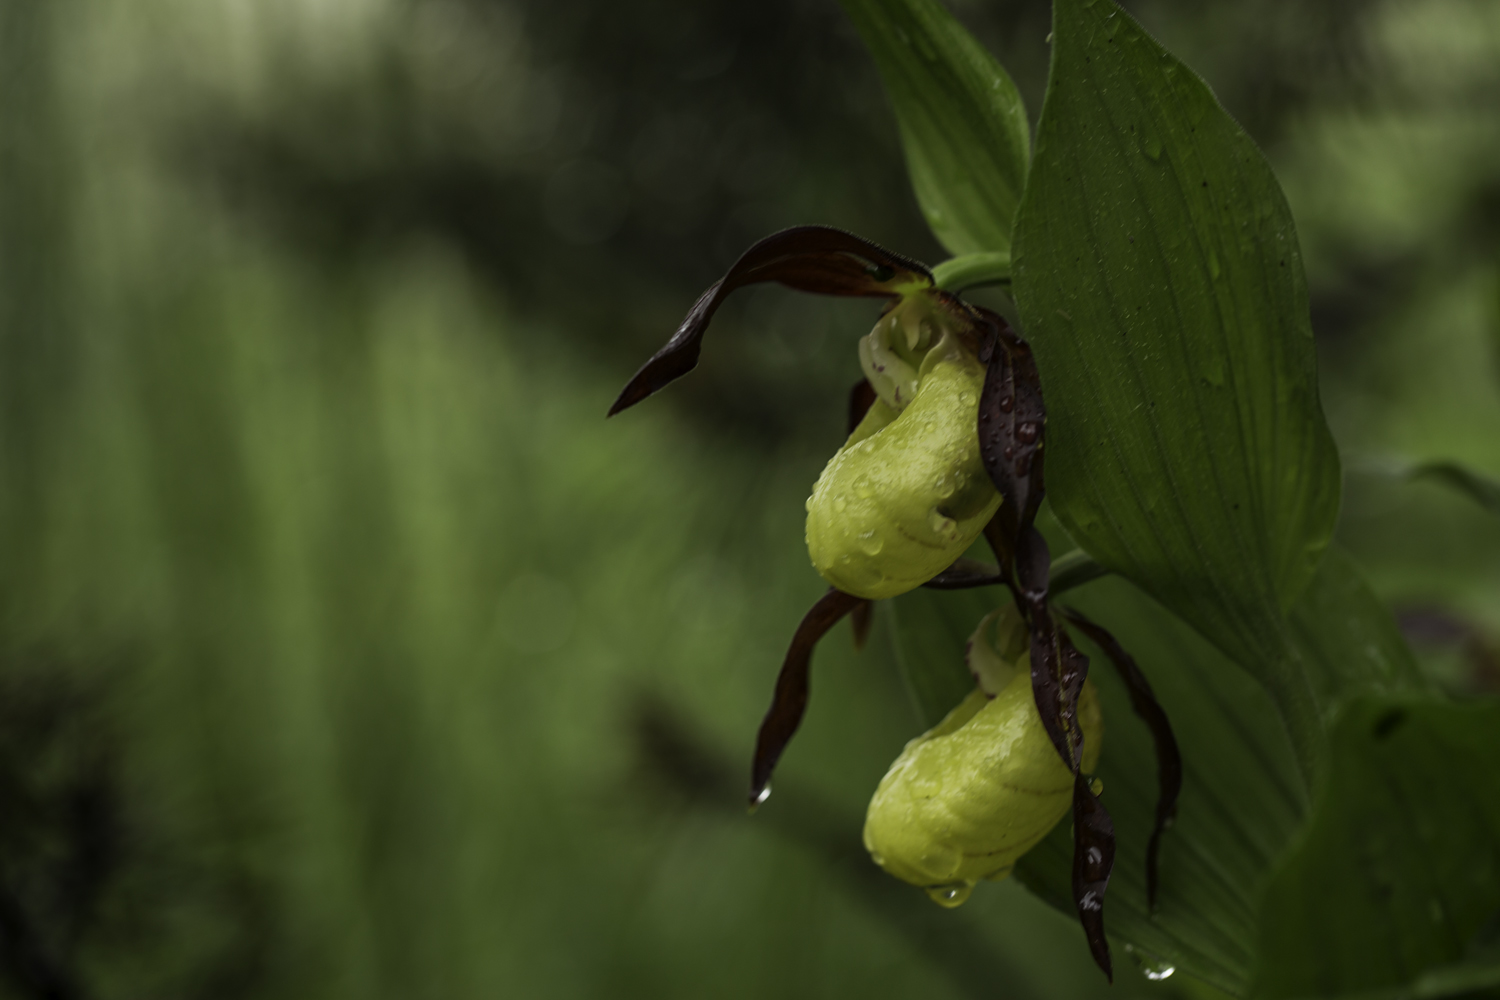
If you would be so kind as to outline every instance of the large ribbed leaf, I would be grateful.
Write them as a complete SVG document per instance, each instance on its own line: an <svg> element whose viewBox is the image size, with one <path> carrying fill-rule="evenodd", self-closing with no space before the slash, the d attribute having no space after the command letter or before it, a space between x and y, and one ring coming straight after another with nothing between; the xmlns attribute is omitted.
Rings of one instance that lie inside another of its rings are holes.
<svg viewBox="0 0 1500 1000"><path fill-rule="evenodd" d="M1262 680L1281 709L1307 772L1315 770L1322 737L1319 709L1300 666L1283 614L1310 580L1338 512L1339 462L1320 409L1304 277L1290 212L1264 157L1197 76L1172 57L1111 0L1056 0L1052 65L1032 169L1017 221L1013 288L1041 369L1049 408L1048 483L1053 509L1075 539L1102 564L1136 582Z"/></svg>
<svg viewBox="0 0 1500 1000"><path fill-rule="evenodd" d="M1406 698L1372 697L1358 701L1342 716L1332 739L1327 791L1314 810L1306 838L1270 881L1261 917L1263 958L1256 994L1268 997L1305 997L1387 989L1390 996L1440 996L1500 984L1500 788L1493 769L1500 760L1500 701L1458 705Z"/></svg>
<svg viewBox="0 0 1500 1000"><path fill-rule="evenodd" d="M929 225L941 243L953 254L1009 252L1014 218L1026 177L1030 131L1022 99L1005 70L936 0L840 0L875 59L898 122L913 188Z"/></svg>

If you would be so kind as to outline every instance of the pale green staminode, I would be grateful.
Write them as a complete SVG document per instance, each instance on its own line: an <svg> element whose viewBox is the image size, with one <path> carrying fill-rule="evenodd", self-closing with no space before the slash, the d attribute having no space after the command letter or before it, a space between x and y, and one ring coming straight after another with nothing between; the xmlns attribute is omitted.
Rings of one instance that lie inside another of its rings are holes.
<svg viewBox="0 0 1500 1000"><path fill-rule="evenodd" d="M933 297L921 292L902 299L859 344L862 367L878 398L860 424L826 466L807 502L806 538L812 563L823 577L840 590L867 599L889 598L913 589L945 569L971 545L998 508L1000 498L982 464L978 449L977 414L985 370L955 332L959 322Z"/></svg>
<svg viewBox="0 0 1500 1000"><path fill-rule="evenodd" d="M1004 609L984 619L970 642L969 664L980 685L937 726L909 743L876 789L868 810L863 840L874 861L892 875L924 888L938 904L951 907L965 902L977 881L1005 879L1021 856L1039 842L1070 810L1074 780L1044 729L1033 698L1025 627L1012 604ZM1082 772L1091 774L1098 762L1103 730L1102 714L1093 682L1086 682L1079 697L1078 718L1084 737Z"/></svg>

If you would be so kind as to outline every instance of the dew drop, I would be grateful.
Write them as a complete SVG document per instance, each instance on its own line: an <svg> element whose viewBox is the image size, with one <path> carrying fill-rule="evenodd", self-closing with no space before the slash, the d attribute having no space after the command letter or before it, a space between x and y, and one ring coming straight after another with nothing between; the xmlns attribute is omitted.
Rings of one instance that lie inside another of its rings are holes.
<svg viewBox="0 0 1500 1000"><path fill-rule="evenodd" d="M1102 795L1104 788L1104 784L1102 779L1095 777L1090 784L1090 790L1095 797Z"/></svg>
<svg viewBox="0 0 1500 1000"><path fill-rule="evenodd" d="M861 551L870 556L878 555L883 548L883 541L872 529L859 535L857 543Z"/></svg>
<svg viewBox="0 0 1500 1000"><path fill-rule="evenodd" d="M1087 850L1086 854L1088 863L1095 866L1099 865L1103 859L1102 851L1097 847L1090 846Z"/></svg>
<svg viewBox="0 0 1500 1000"><path fill-rule="evenodd" d="M763 803L770 797L771 791L771 787L768 782L755 796L751 802L748 808L749 813L754 814Z"/></svg>
<svg viewBox="0 0 1500 1000"><path fill-rule="evenodd" d="M1033 422L1023 422L1017 426L1015 434L1017 440L1023 444L1029 444L1033 442L1037 439L1039 428L1037 424Z"/></svg>
<svg viewBox="0 0 1500 1000"><path fill-rule="evenodd" d="M1175 966L1165 962L1153 963L1143 968L1143 973L1148 980L1157 981L1164 980L1172 976L1175 972Z"/></svg>
<svg viewBox="0 0 1500 1000"><path fill-rule="evenodd" d="M954 908L964 903L972 893L972 885L966 882L958 882L945 885L927 887L926 891L931 899L946 908Z"/></svg>
<svg viewBox="0 0 1500 1000"><path fill-rule="evenodd" d="M845 511L848 505L847 500L841 496L835 498L832 503L835 512L841 513Z"/></svg>
<svg viewBox="0 0 1500 1000"><path fill-rule="evenodd" d="M1012 411L1014 407L1014 398L1011 396L1002 396L998 402L999 409L1003 412L1008 413Z"/></svg>
<svg viewBox="0 0 1500 1000"><path fill-rule="evenodd" d="M966 391L962 391L959 395L959 402L966 407L973 405L975 404L975 398L972 392Z"/></svg>

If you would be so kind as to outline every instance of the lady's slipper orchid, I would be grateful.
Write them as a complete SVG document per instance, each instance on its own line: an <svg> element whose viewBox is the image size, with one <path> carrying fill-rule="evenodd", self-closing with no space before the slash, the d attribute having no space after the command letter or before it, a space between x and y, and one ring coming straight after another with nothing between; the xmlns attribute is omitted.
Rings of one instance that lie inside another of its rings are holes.
<svg viewBox="0 0 1500 1000"><path fill-rule="evenodd" d="M979 685L937 726L908 743L877 788L868 810L863 840L873 859L890 874L924 888L938 904L951 908L965 902L977 881L1007 878L1019 858L1038 843L1070 811L1075 778L1057 754L1039 716L1031 689L1026 627L1013 603L1008 605L984 619L969 644L969 665ZM1084 738L1081 769L1087 775L1097 767L1103 731L1102 713L1093 683L1085 682L1078 701L1078 722Z"/></svg>
<svg viewBox="0 0 1500 1000"><path fill-rule="evenodd" d="M976 412L985 374L971 330L972 319L954 299L920 291L900 298L860 343L861 367L878 398L820 476L807 503L807 543L814 568L837 589L868 599L890 598L921 585L950 566L977 539L1001 502L979 457Z"/></svg>
<svg viewBox="0 0 1500 1000"><path fill-rule="evenodd" d="M957 906L977 879L1000 877L1072 807L1074 836L1073 895L1093 956L1108 975L1111 967L1101 908L1114 856L1113 826L1089 774L1097 761L1102 722L1084 657L1055 617L1050 598L1050 553L1034 522L1042 500L1046 412L1031 348L1000 317L939 288L927 267L841 230L806 225L774 234L751 247L694 305L675 334L632 378L609 411L612 415L634 405L697 366L703 336L722 299L740 286L769 281L820 294L886 299L888 307L858 350L864 376L851 395L849 438L820 476L807 503L807 542L814 567L833 585L804 617L793 637L756 743L749 796L752 809L769 795L771 773L806 711L812 650L842 617L853 614L859 644L868 626L871 602L924 586L946 589L1004 584L1014 602L983 625L1003 629L992 650L988 640L971 642L970 663L981 688L934 729L908 745L872 799L865 840L879 863L894 874L934 891L939 902ZM1156 739L1161 793L1147 860L1148 896L1155 901L1159 839L1174 815L1182 768L1170 727L1140 670L1108 633L1073 610L1061 609L1063 617L1091 639L1121 671L1133 705ZM989 568L961 557L982 532L1000 563Z"/></svg>

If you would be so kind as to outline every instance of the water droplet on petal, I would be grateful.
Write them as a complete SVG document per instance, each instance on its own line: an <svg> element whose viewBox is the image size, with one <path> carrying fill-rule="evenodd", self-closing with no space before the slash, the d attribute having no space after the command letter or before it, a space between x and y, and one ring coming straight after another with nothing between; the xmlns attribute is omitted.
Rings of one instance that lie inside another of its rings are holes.
<svg viewBox="0 0 1500 1000"><path fill-rule="evenodd" d="M941 906L948 908L954 908L965 902L971 896L973 886L966 882L957 882L945 885L927 887L926 891L930 897Z"/></svg>
<svg viewBox="0 0 1500 1000"><path fill-rule="evenodd" d="M883 540L872 530L860 533L857 544L862 551L871 556L878 555L883 548Z"/></svg>

